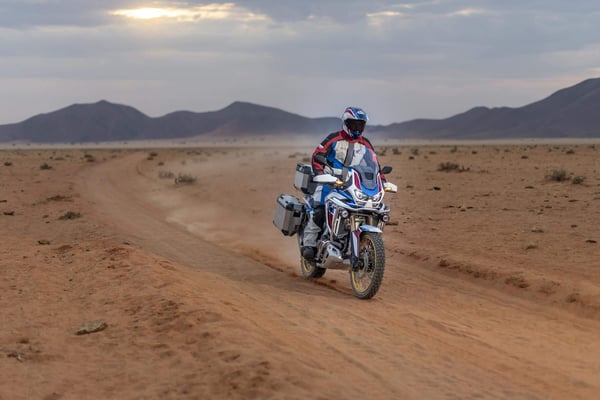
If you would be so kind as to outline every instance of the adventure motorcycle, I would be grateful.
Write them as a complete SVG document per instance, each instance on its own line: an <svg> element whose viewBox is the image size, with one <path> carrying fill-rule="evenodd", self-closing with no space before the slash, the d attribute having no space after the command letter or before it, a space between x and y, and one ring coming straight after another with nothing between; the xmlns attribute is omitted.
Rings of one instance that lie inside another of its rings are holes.
<svg viewBox="0 0 600 400"><path fill-rule="evenodd" d="M355 296L361 299L369 299L377 293L382 282L385 268L385 251L382 236L384 226L389 220L390 208L383 203L385 192L397 192L397 187L390 183L383 183L380 174L386 174L392 171L391 167L384 167L380 170L376 155L370 148L364 147L361 154L355 154L352 160L340 170L332 167L324 156L317 156L317 161L327 166L325 174L313 176L311 165L297 164L294 186L305 194L303 203L293 195L279 195L274 221L275 226L286 236L292 236L297 233L300 252L300 267L302 275L307 278L321 278L328 269L336 269L349 270L352 289ZM311 212L315 213L314 221L322 227L317 244L317 251L314 259L308 260L302 256L302 245L305 227L309 220ZM311 196L318 184L323 186L324 207L314 204Z"/></svg>

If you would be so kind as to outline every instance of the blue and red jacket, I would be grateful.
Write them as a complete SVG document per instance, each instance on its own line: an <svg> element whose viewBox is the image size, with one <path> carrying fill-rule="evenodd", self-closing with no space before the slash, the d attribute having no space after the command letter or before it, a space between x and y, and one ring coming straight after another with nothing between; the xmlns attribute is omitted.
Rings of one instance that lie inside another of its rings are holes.
<svg viewBox="0 0 600 400"><path fill-rule="evenodd" d="M354 143L355 151L357 146L364 146L370 148L375 154L375 151L370 141L361 135L356 139L351 138L345 131L341 130L340 131L332 133L326 137L314 151L312 157L312 167L315 175L324 174L324 166L315 160L315 157L320 154L325 156L332 167L336 169L342 170L349 143ZM381 173L381 178L385 183L385 177Z"/></svg>

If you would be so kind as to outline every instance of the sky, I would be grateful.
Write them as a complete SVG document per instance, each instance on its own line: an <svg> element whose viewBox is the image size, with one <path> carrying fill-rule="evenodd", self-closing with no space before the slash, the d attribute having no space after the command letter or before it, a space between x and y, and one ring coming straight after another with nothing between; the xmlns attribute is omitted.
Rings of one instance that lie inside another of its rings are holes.
<svg viewBox="0 0 600 400"><path fill-rule="evenodd" d="M0 0L0 124L19 122L31 116L59 109L74 103L91 103L102 99L132 106L153 118L179 109L200 112L218 110L235 101L245 101L279 108L308 117L339 116L348 104L367 110L372 124L386 124L418 118L445 118L477 106L502 106L517 107L542 99L557 90L600 75L600 4L595 0L403 0L255 0L239 1L45 0Z"/></svg>

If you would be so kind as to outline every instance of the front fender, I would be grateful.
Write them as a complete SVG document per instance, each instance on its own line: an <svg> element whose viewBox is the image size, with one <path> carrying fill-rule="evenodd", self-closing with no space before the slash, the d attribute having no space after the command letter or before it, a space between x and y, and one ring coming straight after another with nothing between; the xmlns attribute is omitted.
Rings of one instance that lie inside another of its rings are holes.
<svg viewBox="0 0 600 400"><path fill-rule="evenodd" d="M370 225L363 225L359 227L359 230L362 232L367 232L382 233L383 231L377 227Z"/></svg>

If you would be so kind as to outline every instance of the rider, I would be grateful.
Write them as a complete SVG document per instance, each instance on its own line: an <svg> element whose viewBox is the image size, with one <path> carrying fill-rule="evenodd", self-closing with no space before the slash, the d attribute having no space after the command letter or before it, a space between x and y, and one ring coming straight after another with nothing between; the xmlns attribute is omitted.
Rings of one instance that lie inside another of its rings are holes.
<svg viewBox="0 0 600 400"><path fill-rule="evenodd" d="M331 173L338 176L342 175L343 168L351 166L355 154L363 154L365 146L375 152L369 140L362 136L368 117L365 111L357 107L347 107L342 116L342 129L327 136L314 151L312 158L312 168L315 175L326 173ZM309 260L313 259L316 253L317 238L324 221L324 197L328 194L329 188L319 184L312 196L311 204L313 208L308 222L304 230L302 251L303 257ZM330 166L323 165L315 159L319 154L326 157ZM385 177L381 173L381 178L385 183Z"/></svg>

